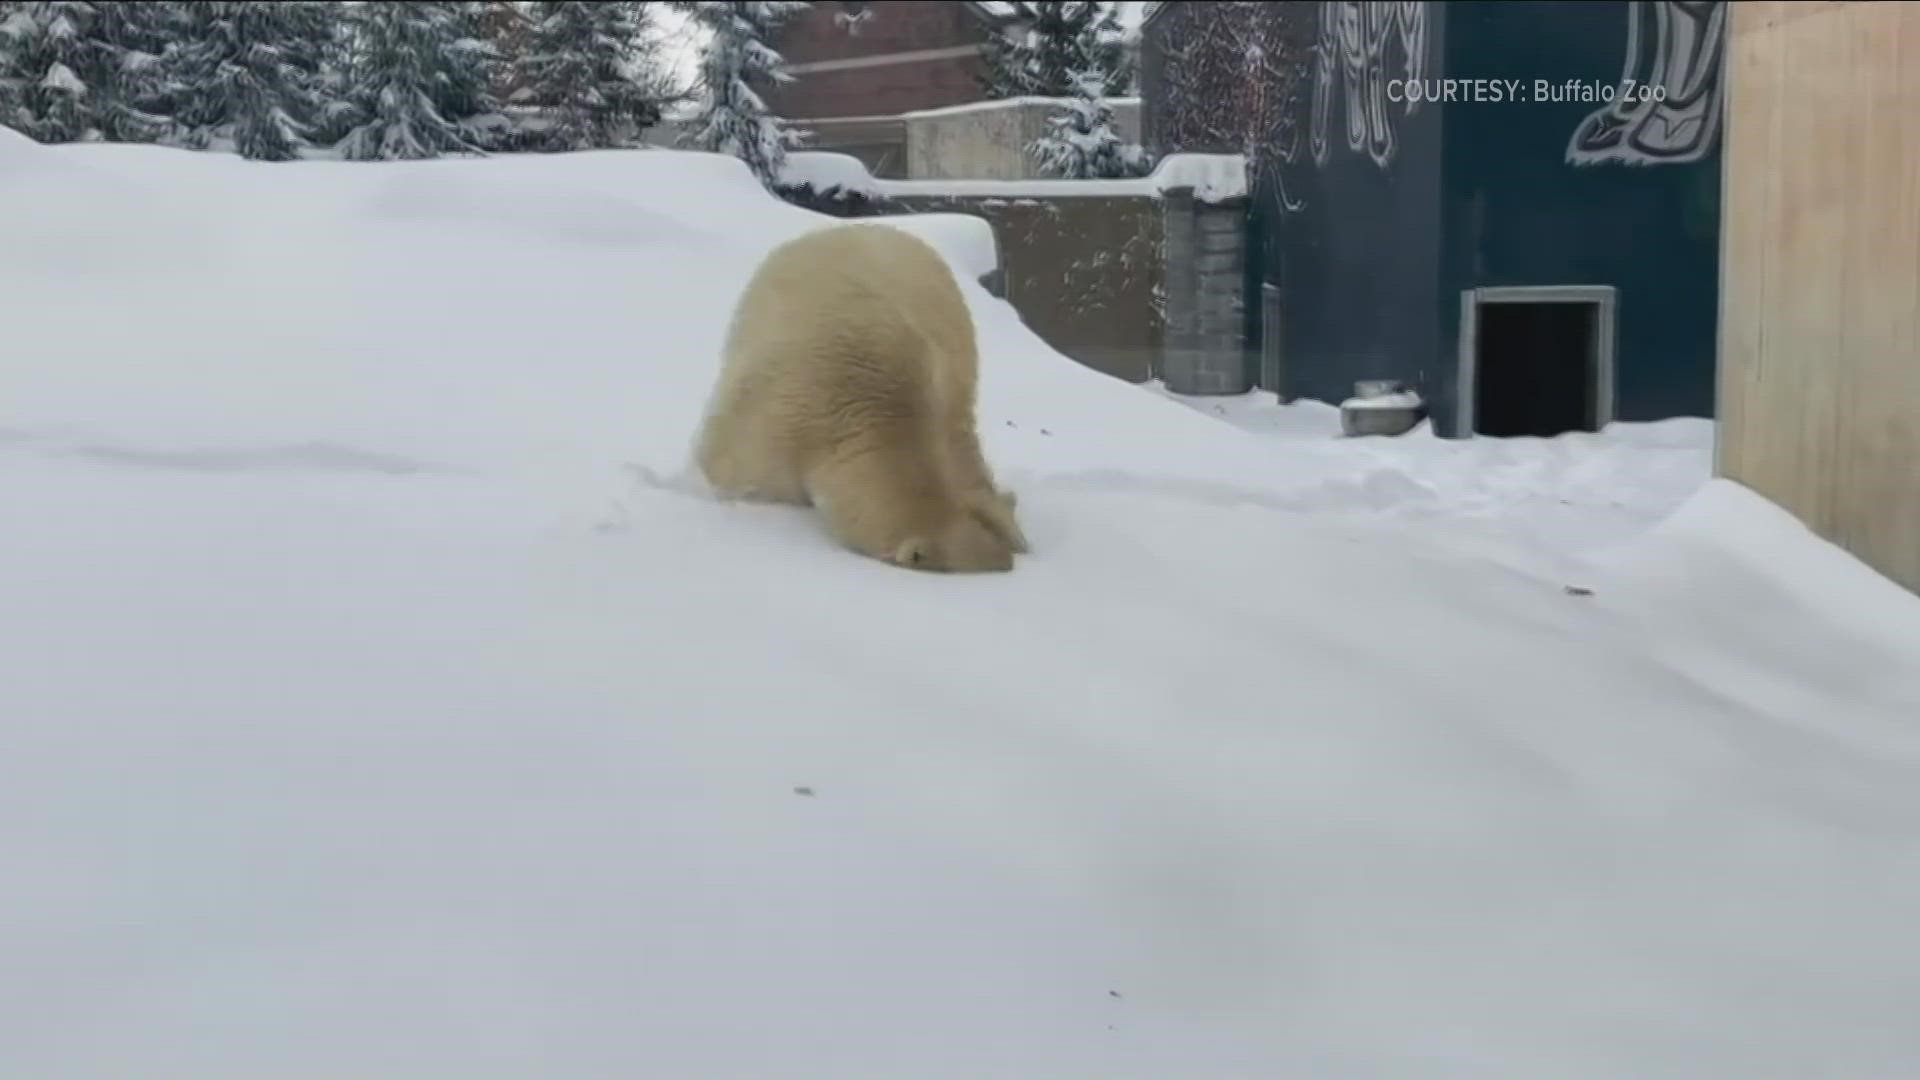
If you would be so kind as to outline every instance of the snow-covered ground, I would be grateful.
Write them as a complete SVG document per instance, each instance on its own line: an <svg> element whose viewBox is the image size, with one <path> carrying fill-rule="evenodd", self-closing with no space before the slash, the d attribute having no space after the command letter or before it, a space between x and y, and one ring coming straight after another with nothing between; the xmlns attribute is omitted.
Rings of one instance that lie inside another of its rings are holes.
<svg viewBox="0 0 1920 1080"><path fill-rule="evenodd" d="M1601 436L1573 434L1554 439L1439 439L1426 423L1402 438L1344 438L1336 405L1307 401L1282 404L1264 390L1232 397L1180 397L1153 383L1147 388L1248 431L1272 438L1280 458L1273 468L1294 488L1294 507L1324 512L1351 508L1425 529L1441 525L1542 554L1583 554L1629 541L1682 507L1708 481L1712 467L1713 424L1694 418L1614 426Z"/></svg>
<svg viewBox="0 0 1920 1080"><path fill-rule="evenodd" d="M1704 425L1672 424L1538 445L1335 439L1330 412L1249 402L1172 402L1059 358L977 287L987 451L1017 491L1036 551L1009 576L920 576L840 553L800 510L722 505L677 482L732 294L767 245L823 221L765 198L732 162L660 151L387 165L281 164L126 146L39 148L0 131L0 908L0 1076L28 1078L425 1077L1894 1077L1920 1070L1920 605L1741 490L1707 481ZM916 220L963 266L981 257L975 222Z"/></svg>

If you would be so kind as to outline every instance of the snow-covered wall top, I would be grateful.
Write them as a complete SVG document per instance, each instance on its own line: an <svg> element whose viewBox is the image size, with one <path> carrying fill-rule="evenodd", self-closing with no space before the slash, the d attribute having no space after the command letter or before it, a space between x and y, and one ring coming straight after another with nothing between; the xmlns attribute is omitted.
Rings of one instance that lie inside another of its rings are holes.
<svg viewBox="0 0 1920 1080"><path fill-rule="evenodd" d="M1000 268L999 247L992 225L985 217L963 213L925 213L886 218L887 223L910 232L927 242L944 256L958 273L977 281Z"/></svg>
<svg viewBox="0 0 1920 1080"><path fill-rule="evenodd" d="M1240 154L1174 154L1162 159L1150 175L1135 179L1085 180L1036 179L1016 180L903 180L874 178L861 161L849 155L829 152L800 152L790 154L781 181L791 187L806 186L823 193L833 191L868 198L889 198L906 196L1036 198L1133 196L1158 197L1177 190L1191 189L1197 201L1220 202L1247 195L1246 159Z"/></svg>
<svg viewBox="0 0 1920 1080"><path fill-rule="evenodd" d="M819 192L839 191L868 198L879 196L878 181L858 158L848 154L824 151L795 151L787 155L780 177L781 185L791 187L809 187Z"/></svg>
<svg viewBox="0 0 1920 1080"><path fill-rule="evenodd" d="M900 115L904 119L951 117L965 114L1013 110L1036 107L1057 108L1072 100L1068 98L1037 96L1018 96L1008 98L969 102L950 106L905 112ZM1141 99L1136 96L1103 98L1107 103L1116 107L1140 107Z"/></svg>

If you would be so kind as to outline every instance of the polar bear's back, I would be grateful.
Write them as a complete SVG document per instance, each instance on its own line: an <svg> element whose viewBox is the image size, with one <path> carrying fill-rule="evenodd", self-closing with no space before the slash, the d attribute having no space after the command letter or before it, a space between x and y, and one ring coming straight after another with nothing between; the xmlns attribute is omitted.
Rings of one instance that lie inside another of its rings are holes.
<svg viewBox="0 0 1920 1080"><path fill-rule="evenodd" d="M772 249L747 283L729 325L715 407L763 420L767 432L784 428L791 437L807 438L815 421L841 427L857 412L926 413L929 421L958 408L971 409L977 365L971 312L946 261L927 242L888 225L836 224L790 240Z"/></svg>
<svg viewBox="0 0 1920 1080"><path fill-rule="evenodd" d="M973 320L947 262L925 241L893 226L862 223L835 225L795 237L771 250L746 286L732 330L761 330L793 336L804 326L827 325L876 333L917 332L940 344L944 351L973 352ZM772 313L791 321L784 327L762 317Z"/></svg>

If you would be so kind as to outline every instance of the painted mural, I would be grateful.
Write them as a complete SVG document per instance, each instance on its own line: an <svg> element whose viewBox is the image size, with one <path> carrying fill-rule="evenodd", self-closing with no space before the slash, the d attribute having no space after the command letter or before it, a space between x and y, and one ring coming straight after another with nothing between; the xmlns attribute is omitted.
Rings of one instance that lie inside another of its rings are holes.
<svg viewBox="0 0 1920 1080"><path fill-rule="evenodd" d="M1427 0L1331 0L1307 5L1242 2L1164 4L1149 12L1151 33L1160 54L1144 91L1153 102L1156 141L1164 148L1244 153L1249 160L1253 188L1282 212L1298 212L1305 204L1287 188L1286 175L1294 167L1323 167L1338 153L1363 154L1382 169L1392 165L1401 141L1399 126L1423 106L1389 90L1396 81L1426 78L1432 69L1431 11Z"/></svg>
<svg viewBox="0 0 1920 1080"><path fill-rule="evenodd" d="M1416 82L1424 77L1429 67L1428 5L1422 0L1395 0L1391 2L1357 2L1353 0L1332 0L1321 3L1315 44L1310 143L1314 163L1324 166L1332 150L1331 126L1334 107L1340 105L1344 118L1345 144L1349 151L1367 154L1381 169L1391 166L1397 147L1394 127L1398 116L1414 116L1419 108L1418 95L1402 95L1399 103L1389 100L1388 85L1396 81Z"/></svg>
<svg viewBox="0 0 1920 1080"><path fill-rule="evenodd" d="M1576 166L1615 164L1631 166L1686 164L1701 160L1716 148L1723 115L1726 4L1702 0L1634 0L1628 6L1628 31L1623 72L1612 99L1582 119L1569 140L1565 160Z"/></svg>
<svg viewBox="0 0 1920 1080"><path fill-rule="evenodd" d="M1275 16L1280 5L1256 2L1166 3L1148 14L1157 57L1142 68L1143 94L1152 101L1150 139L1160 151L1174 146L1187 151L1243 154L1248 160L1252 188L1284 209L1297 210L1302 204L1286 192L1282 168L1305 156L1306 105L1313 68L1313 27L1308 21Z"/></svg>

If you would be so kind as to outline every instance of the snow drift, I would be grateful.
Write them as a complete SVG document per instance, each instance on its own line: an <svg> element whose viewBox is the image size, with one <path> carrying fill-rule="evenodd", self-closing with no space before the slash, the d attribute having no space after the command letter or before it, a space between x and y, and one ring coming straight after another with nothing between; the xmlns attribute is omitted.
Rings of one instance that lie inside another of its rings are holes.
<svg viewBox="0 0 1920 1080"><path fill-rule="evenodd" d="M267 165L146 147L37 147L0 137L0 597L0 1061L15 1076L1024 1077L1902 1075L1920 1059L1920 949L1909 930L1920 900L1920 606L1742 492L1664 465L1661 428L1528 447L1265 437L1059 358L972 282L982 235L961 221L917 221L961 268L981 326L987 451L1021 498L1036 553L1004 579L917 577L837 552L802 511L718 504L677 483L734 292L767 246L824 221L768 200L734 162L664 151L411 163ZM1554 544L1506 524L1572 499L1609 544Z"/></svg>

